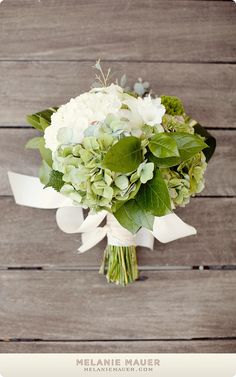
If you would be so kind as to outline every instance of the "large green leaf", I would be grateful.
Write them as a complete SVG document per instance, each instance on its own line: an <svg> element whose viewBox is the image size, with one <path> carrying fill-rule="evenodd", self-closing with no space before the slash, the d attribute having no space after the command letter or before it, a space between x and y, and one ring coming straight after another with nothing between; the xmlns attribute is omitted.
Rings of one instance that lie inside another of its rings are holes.
<svg viewBox="0 0 236 377"><path fill-rule="evenodd" d="M148 212L155 216L162 216L170 212L171 208L171 203L168 189L159 169L157 169L152 180L148 181L145 185L142 185L136 197L136 201Z"/></svg>
<svg viewBox="0 0 236 377"><path fill-rule="evenodd" d="M49 182L51 173L52 171L51 167L43 160L42 159L42 163L39 169L39 178L42 184L46 185Z"/></svg>
<svg viewBox="0 0 236 377"><path fill-rule="evenodd" d="M130 137L125 137L119 141L109 149L103 161L103 167L109 169L114 172L124 173L128 173L136 170L139 165L142 161L142 156L141 141L137 138L133 136L128 136Z"/></svg>
<svg viewBox="0 0 236 377"><path fill-rule="evenodd" d="M141 227L144 227L151 230L153 229L154 216L148 213L142 208L141 204L134 199L132 199L127 202L118 209L114 214L114 215L121 225L132 233L136 233Z"/></svg>
<svg viewBox="0 0 236 377"><path fill-rule="evenodd" d="M195 133L196 133L204 137L205 139L205 141L209 148L207 148L203 149L203 152L205 155L207 163L211 158L214 153L216 146L216 139L204 128L199 124L196 124L194 127Z"/></svg>
<svg viewBox="0 0 236 377"><path fill-rule="evenodd" d="M171 167L180 164L181 160L181 158L179 157L173 157L161 158L155 157L152 153L148 153L146 156L147 159L155 164L156 167L165 168Z"/></svg>
<svg viewBox="0 0 236 377"><path fill-rule="evenodd" d="M149 148L153 154L154 155L159 158L178 157L179 153L176 141L166 133L161 133L155 135L155 136L150 139Z"/></svg>
<svg viewBox="0 0 236 377"><path fill-rule="evenodd" d="M25 147L28 149L39 149L42 159L42 160L46 161L50 168L52 165L52 154L51 150L47 149L45 146L45 142L44 137L36 137L31 139L27 142Z"/></svg>
<svg viewBox="0 0 236 377"><path fill-rule="evenodd" d="M49 180L45 186L44 187L44 188L51 187L55 189L55 190L59 192L64 184L65 183L62 178L64 174L58 171L52 170L50 176Z"/></svg>
<svg viewBox="0 0 236 377"><path fill-rule="evenodd" d="M27 122L32 126L40 131L44 132L44 131L51 123L51 117L54 112L57 111L58 108L56 107L52 107L45 110L38 112L34 114L27 115Z"/></svg>
<svg viewBox="0 0 236 377"><path fill-rule="evenodd" d="M182 161L186 160L192 157L199 152L208 147L208 146L199 135L195 134L184 133L178 132L173 132L169 135L176 141L180 155Z"/></svg>
<svg viewBox="0 0 236 377"><path fill-rule="evenodd" d="M29 139L25 146L26 149L40 149L41 145L42 145L43 142L44 144L44 138L42 137L35 137L30 139Z"/></svg>

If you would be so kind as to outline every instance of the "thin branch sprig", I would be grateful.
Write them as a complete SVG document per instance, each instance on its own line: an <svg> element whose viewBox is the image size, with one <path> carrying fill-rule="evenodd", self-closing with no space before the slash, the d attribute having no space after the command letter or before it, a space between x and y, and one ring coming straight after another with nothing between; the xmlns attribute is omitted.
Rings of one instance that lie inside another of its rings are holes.
<svg viewBox="0 0 236 377"><path fill-rule="evenodd" d="M111 68L108 68L107 72L105 73L102 68L100 61L100 60L101 59L97 60L95 65L92 67L94 68L100 72L100 75L96 73L95 76L99 83L104 87L108 86L110 78L111 79L112 76L111 73Z"/></svg>

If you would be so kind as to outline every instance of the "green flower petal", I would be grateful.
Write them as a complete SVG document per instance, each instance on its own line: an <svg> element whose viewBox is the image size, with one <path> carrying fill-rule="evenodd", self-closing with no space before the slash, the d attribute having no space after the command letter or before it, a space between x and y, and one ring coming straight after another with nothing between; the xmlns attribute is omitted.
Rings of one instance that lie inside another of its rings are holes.
<svg viewBox="0 0 236 377"><path fill-rule="evenodd" d="M155 163L149 162L148 163L144 163L140 164L137 170L137 174L141 177L140 178L141 183L145 184L147 181L152 179L153 178L154 164Z"/></svg>
<svg viewBox="0 0 236 377"><path fill-rule="evenodd" d="M125 175L121 175L116 178L115 179L115 184L121 191L122 189L122 191L127 189L129 185L129 180L127 176Z"/></svg>

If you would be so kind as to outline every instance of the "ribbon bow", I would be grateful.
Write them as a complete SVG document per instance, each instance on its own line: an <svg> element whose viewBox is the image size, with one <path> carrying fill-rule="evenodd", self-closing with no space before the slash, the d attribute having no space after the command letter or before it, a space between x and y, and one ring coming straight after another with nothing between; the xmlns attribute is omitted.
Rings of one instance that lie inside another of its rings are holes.
<svg viewBox="0 0 236 377"><path fill-rule="evenodd" d="M152 231L142 228L134 235L120 225L114 216L105 211L101 211L96 214L90 214L84 219L83 211L81 207L74 204L72 200L65 197L51 188L45 189L39 178L12 172L8 172L8 176L16 204L43 209L57 209L56 220L59 228L66 233L82 233L82 245L77 249L81 254L98 244L101 240L107 236L109 245L127 246L131 245L142 246L153 250L154 238L165 244L166 243L184 237L196 234L196 229L182 221L177 215L173 213L160 217L155 217ZM103 227L99 226L106 217L106 223Z"/></svg>

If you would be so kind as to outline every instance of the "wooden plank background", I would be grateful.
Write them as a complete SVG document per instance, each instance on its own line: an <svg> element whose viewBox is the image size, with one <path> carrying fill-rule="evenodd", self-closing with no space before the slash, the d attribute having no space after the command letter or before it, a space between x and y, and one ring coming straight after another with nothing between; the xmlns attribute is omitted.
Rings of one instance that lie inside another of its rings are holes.
<svg viewBox="0 0 236 377"><path fill-rule="evenodd" d="M197 64L183 63L151 63L150 62L108 62L103 65L107 67L112 66L118 78L125 72L128 76L129 82L133 82L140 76L150 81L155 92L159 94L179 95L185 103L186 111L206 127L215 128L236 128L236 121L233 110L236 106L236 85L235 81L236 69L234 64L201 63ZM25 115L48 107L48 102L55 104L61 104L67 102L69 98L89 89L94 79L93 60L91 61L62 61L12 61L0 61L1 96L0 103L0 124L4 126L14 126L25 125Z"/></svg>
<svg viewBox="0 0 236 377"><path fill-rule="evenodd" d="M119 0L40 0L5 0L0 5L0 207L1 214L0 227L0 352L236 352L236 303L235 299L236 271L236 177L235 165L236 149L236 64L236 7L233 1L157 0ZM217 140L217 151L207 170L205 190L185 208L177 211L181 217L198 229L198 235L164 245L156 241L154 252L139 248L138 253L141 275L141 280L125 289L106 284L105 279L97 273L105 241L86 254L78 256L76 251L81 241L78 235L69 236L60 232L55 223L55 211L43 210L15 206L6 175L8 170L36 175L40 159L35 152L23 150L26 140L36 133L25 123L25 115L52 105L61 104L89 88L93 80L92 64L100 56L106 67L111 66L118 77L126 72L130 83L139 76L150 81L156 93L178 95L184 100L186 111L211 131Z"/></svg>

